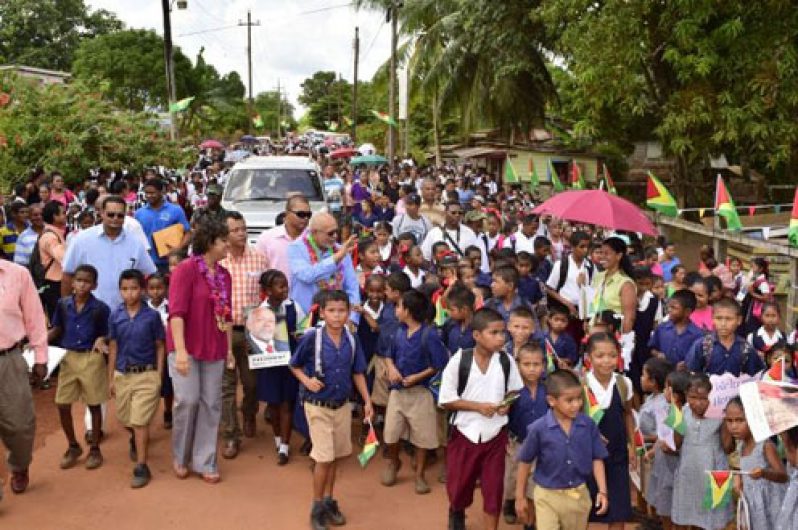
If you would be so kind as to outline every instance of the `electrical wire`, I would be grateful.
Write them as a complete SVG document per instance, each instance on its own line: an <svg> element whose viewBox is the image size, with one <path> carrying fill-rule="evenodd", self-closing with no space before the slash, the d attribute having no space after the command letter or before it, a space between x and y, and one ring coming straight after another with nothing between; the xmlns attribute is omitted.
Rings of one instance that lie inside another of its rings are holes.
<svg viewBox="0 0 798 530"><path fill-rule="evenodd" d="M178 33L177 37L184 37L198 35L203 34L230 29L238 27L238 24L234 25L226 26L201 30L187 33L179 34Z"/></svg>

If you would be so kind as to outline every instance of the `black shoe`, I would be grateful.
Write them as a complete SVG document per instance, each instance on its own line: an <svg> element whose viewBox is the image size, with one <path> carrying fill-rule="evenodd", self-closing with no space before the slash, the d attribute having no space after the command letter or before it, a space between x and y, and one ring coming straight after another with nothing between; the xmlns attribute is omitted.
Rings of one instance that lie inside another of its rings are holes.
<svg viewBox="0 0 798 530"><path fill-rule="evenodd" d="M535 525L524 525L523 528L523 530L536 530L536 529Z"/></svg>
<svg viewBox="0 0 798 530"><path fill-rule="evenodd" d="M326 497L323 501L324 509L325 507L328 522L335 526L342 526L346 524L346 519L340 510L337 502L331 497Z"/></svg>
<svg viewBox="0 0 798 530"><path fill-rule="evenodd" d="M98 443L102 442L105 437L105 434L101 429L99 439L95 443L93 439L94 438L92 430L87 430L85 433L85 441L88 445L92 445L93 443L98 444Z"/></svg>
<svg viewBox="0 0 798 530"><path fill-rule="evenodd" d="M279 466L283 466L287 464L289 460L289 457L287 453L279 452L278 453L277 462Z"/></svg>
<svg viewBox="0 0 798 530"><path fill-rule="evenodd" d="M133 477L131 481L131 487L135 489L141 488L147 485L151 479L151 472L146 464L138 464L134 469L133 473Z"/></svg>
<svg viewBox="0 0 798 530"><path fill-rule="evenodd" d="M465 511L454 511L450 509L449 514L449 521L448 530L466 530L465 523Z"/></svg>
<svg viewBox="0 0 798 530"><path fill-rule="evenodd" d="M137 450L134 436L131 436L129 440L129 457L132 462L136 463L138 459L137 456Z"/></svg>
<svg viewBox="0 0 798 530"><path fill-rule="evenodd" d="M503 508L503 515L504 519L507 524L516 524L517 520L517 515L515 509L515 500L505 500Z"/></svg>
<svg viewBox="0 0 798 530"><path fill-rule="evenodd" d="M326 510L324 504L321 502L314 502L311 512L310 518L310 522L311 530L327 530L328 528L326 521Z"/></svg>

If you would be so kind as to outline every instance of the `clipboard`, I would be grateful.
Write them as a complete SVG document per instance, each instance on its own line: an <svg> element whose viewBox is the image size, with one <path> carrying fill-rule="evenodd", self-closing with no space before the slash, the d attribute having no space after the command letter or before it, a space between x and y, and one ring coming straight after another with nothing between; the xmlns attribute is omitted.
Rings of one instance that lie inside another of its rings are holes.
<svg viewBox="0 0 798 530"><path fill-rule="evenodd" d="M153 233L152 236L157 252L158 256L162 258L167 256L171 251L180 247L184 233L184 226L178 222L168 227Z"/></svg>

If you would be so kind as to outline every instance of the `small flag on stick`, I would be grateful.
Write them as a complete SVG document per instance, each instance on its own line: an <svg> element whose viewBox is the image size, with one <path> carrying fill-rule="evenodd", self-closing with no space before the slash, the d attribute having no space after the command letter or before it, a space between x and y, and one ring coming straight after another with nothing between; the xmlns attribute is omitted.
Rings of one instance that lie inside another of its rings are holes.
<svg viewBox="0 0 798 530"><path fill-rule="evenodd" d="M716 214L726 218L726 225L728 230L740 230L742 225L733 200L720 174L717 177L716 185L715 208Z"/></svg>
<svg viewBox="0 0 798 530"><path fill-rule="evenodd" d="M534 160L530 155L529 162L530 185L534 188L539 186L539 179L534 162Z"/></svg>
<svg viewBox="0 0 798 530"><path fill-rule="evenodd" d="M564 191L565 187L559 178L558 174L551 160L549 158L547 169L547 175L553 187L553 190L556 192Z"/></svg>
<svg viewBox="0 0 798 530"><path fill-rule="evenodd" d="M645 439L642 432L640 428L639 417L639 413L633 409L633 414L635 425L633 443L636 454L641 457L645 454L646 450L646 446Z"/></svg>
<svg viewBox="0 0 798 530"><path fill-rule="evenodd" d="M169 105L169 111L174 113L186 111L190 106L195 97L191 97L183 99Z"/></svg>
<svg viewBox="0 0 798 530"><path fill-rule="evenodd" d="M358 456L358 460L362 468L365 468L368 463L376 454L379 443L376 433L371 421L367 421L369 429L363 449Z"/></svg>
<svg viewBox="0 0 798 530"><path fill-rule="evenodd" d="M586 189L585 183L580 166L574 161L572 161L571 166L572 166L571 175L571 184L573 189L578 190L582 190Z"/></svg>
<svg viewBox="0 0 798 530"><path fill-rule="evenodd" d="M601 408L595 395L588 385L584 385L585 398L584 401L584 413L592 419L597 426L600 423L605 411Z"/></svg>
<svg viewBox="0 0 798 530"><path fill-rule="evenodd" d="M557 368L557 362L558 356L552 344L548 338L545 339L546 367L547 373L553 373Z"/></svg>
<svg viewBox="0 0 798 530"><path fill-rule="evenodd" d="M657 177L653 173L649 171L647 185L647 198L646 203L647 207L656 210L665 216L674 217L678 217L678 209L676 201L667 189Z"/></svg>
<svg viewBox="0 0 798 530"><path fill-rule="evenodd" d="M264 124L263 120L260 114L256 114L252 119L253 126L256 128L261 128L265 125Z"/></svg>
<svg viewBox="0 0 798 530"><path fill-rule="evenodd" d="M606 164L603 164L603 171L607 186L607 190L610 194L617 195L617 190L608 168L607 168Z"/></svg>
<svg viewBox="0 0 798 530"><path fill-rule="evenodd" d="M518 176L509 158L505 160L504 183L518 183L519 181Z"/></svg>
<svg viewBox="0 0 798 530"><path fill-rule="evenodd" d="M398 126L396 122L389 114L375 110L371 110L372 115L373 115L379 120L386 124L394 127Z"/></svg>
<svg viewBox="0 0 798 530"><path fill-rule="evenodd" d="M781 357L774 361L772 365L764 375L762 379L764 381L770 381L779 382L785 380L785 365L786 365L784 357Z"/></svg>
<svg viewBox="0 0 798 530"><path fill-rule="evenodd" d="M722 470L720 471L707 471L706 480L706 486L703 504L704 509L711 510L727 505L731 499L732 472L728 470Z"/></svg>
<svg viewBox="0 0 798 530"><path fill-rule="evenodd" d="M669 427L682 436L685 434L685 425L682 411L673 403L671 403L668 413L664 421L665 425Z"/></svg>
<svg viewBox="0 0 798 530"><path fill-rule="evenodd" d="M793 205L791 217L788 230L788 241L791 246L798 247L798 188L796 188Z"/></svg>

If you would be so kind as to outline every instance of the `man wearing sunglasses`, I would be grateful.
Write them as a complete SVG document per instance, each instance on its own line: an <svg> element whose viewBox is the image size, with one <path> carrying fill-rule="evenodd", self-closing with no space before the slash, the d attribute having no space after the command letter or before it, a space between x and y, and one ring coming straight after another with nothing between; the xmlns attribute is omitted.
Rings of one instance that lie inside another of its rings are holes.
<svg viewBox="0 0 798 530"><path fill-rule="evenodd" d="M267 268L278 269L286 275L290 285L292 273L288 260L287 250L289 245L303 234L306 229L313 214L307 198L301 195L293 195L286 202L285 214L283 224L265 231L259 236L256 247L266 258Z"/></svg>
<svg viewBox="0 0 798 530"><path fill-rule="evenodd" d="M311 218L308 231L288 246L288 260L292 273L290 284L291 297L302 308L305 313L309 313L315 296L318 292L325 290L344 290L349 298L351 307L358 306L360 302L360 291L356 273L352 261L351 256L356 240L355 236L351 236L341 245L336 244L339 228L335 218L329 213L317 213ZM359 320L359 315L354 310L350 315L350 321L356 324Z"/></svg>
<svg viewBox="0 0 798 530"><path fill-rule="evenodd" d="M443 226L433 228L427 235L420 247L426 260L432 260L432 248L436 242L445 242L453 252L460 258L465 257L465 252L467 248L473 245L481 248L479 240L473 230L462 223L464 211L459 201L447 203L445 213L445 221ZM487 267L487 256L483 252L482 261L482 271Z"/></svg>

